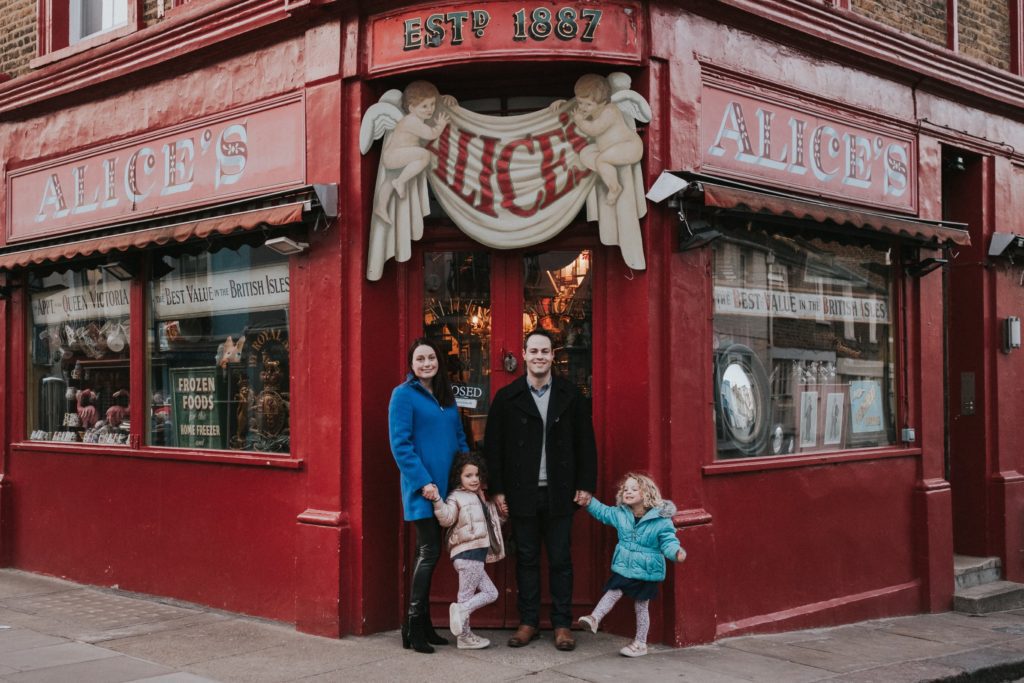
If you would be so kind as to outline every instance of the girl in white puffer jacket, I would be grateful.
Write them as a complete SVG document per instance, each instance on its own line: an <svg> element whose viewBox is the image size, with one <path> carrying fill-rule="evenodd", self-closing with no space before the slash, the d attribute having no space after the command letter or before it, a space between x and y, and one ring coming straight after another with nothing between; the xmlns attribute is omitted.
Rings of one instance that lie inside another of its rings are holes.
<svg viewBox="0 0 1024 683"><path fill-rule="evenodd" d="M433 502L434 512L441 526L448 529L447 540L454 566L459 575L458 601L451 604L449 610L451 632L457 636L458 649L481 649L489 646L490 641L472 634L469 624L469 617L472 612L495 601L498 596L498 591L486 573L485 563L498 561L505 556L500 516L494 503L487 501L482 490L486 479L486 465L480 457L470 453L457 455L452 467L449 485L449 494L446 500Z"/></svg>

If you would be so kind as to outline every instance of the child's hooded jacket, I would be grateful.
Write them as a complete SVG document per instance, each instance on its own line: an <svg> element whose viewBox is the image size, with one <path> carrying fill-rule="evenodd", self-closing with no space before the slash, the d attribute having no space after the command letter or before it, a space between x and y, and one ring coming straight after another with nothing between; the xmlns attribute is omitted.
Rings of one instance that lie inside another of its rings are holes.
<svg viewBox="0 0 1024 683"><path fill-rule="evenodd" d="M626 504L613 507L600 503L596 498L592 498L586 509L595 519L616 529L619 538L612 559L612 571L624 577L647 581L663 581L666 574L665 557L675 560L677 553L681 548L671 518L676 513L676 507L671 501L665 500L658 506L649 510L641 519L636 520L632 510Z"/></svg>

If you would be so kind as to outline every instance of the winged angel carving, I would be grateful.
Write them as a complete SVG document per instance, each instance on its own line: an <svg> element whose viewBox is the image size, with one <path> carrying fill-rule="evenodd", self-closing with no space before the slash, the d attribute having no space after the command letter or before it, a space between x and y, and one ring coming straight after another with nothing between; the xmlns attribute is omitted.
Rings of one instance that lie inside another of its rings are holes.
<svg viewBox="0 0 1024 683"><path fill-rule="evenodd" d="M620 246L626 264L635 269L645 269L639 220L647 213L640 167L644 147L636 129L636 122L649 123L652 111L644 98L630 89L631 78L622 72L605 77L589 73L576 82L574 100L555 102L543 111L511 117L486 116L462 109L452 96L442 96L432 84L417 80L403 91L389 90L365 112L360 129L360 150L365 155L379 138L385 138L376 180L366 275L371 280L380 279L385 262L392 257L401 263L411 257L411 242L422 238L424 216L429 213L428 182L453 221L475 241L497 248L517 248L541 243L563 230L586 202L588 220L598 222L601 243ZM445 178L459 178L457 187ZM562 167L550 162L565 159ZM476 196L475 206L466 198Z"/></svg>

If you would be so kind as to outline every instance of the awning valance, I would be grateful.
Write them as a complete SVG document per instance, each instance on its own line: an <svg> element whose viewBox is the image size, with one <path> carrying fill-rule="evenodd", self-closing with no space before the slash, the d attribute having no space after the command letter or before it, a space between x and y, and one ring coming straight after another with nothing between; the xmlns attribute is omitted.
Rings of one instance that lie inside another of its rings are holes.
<svg viewBox="0 0 1024 683"><path fill-rule="evenodd" d="M195 238L199 239L269 226L281 226L302 221L305 202L297 202L277 206L185 221L162 226L84 239L74 239L50 245L8 251L0 254L0 270L7 270L75 258L106 255L111 253L184 242Z"/></svg>
<svg viewBox="0 0 1024 683"><path fill-rule="evenodd" d="M680 177L690 181L683 193L686 198L696 199L702 197L705 206L728 211L738 211L801 220L809 220L838 227L869 230L880 233L889 234L939 246L944 244L969 245L970 239L966 224L943 221L931 221L847 206L801 197L763 188L697 174L679 173Z"/></svg>

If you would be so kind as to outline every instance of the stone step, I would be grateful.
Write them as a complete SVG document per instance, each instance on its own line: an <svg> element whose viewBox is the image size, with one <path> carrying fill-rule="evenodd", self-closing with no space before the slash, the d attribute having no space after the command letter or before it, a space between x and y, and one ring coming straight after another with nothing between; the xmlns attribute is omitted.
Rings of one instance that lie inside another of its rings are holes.
<svg viewBox="0 0 1024 683"><path fill-rule="evenodd" d="M1024 607L1024 584L1006 581L996 581L988 583L956 590L954 594L954 611L972 614L982 614L1017 609Z"/></svg>
<svg viewBox="0 0 1024 683"><path fill-rule="evenodd" d="M1001 561L998 557L977 557L962 555L954 555L954 567L955 589L967 588L997 581L1002 578Z"/></svg>

